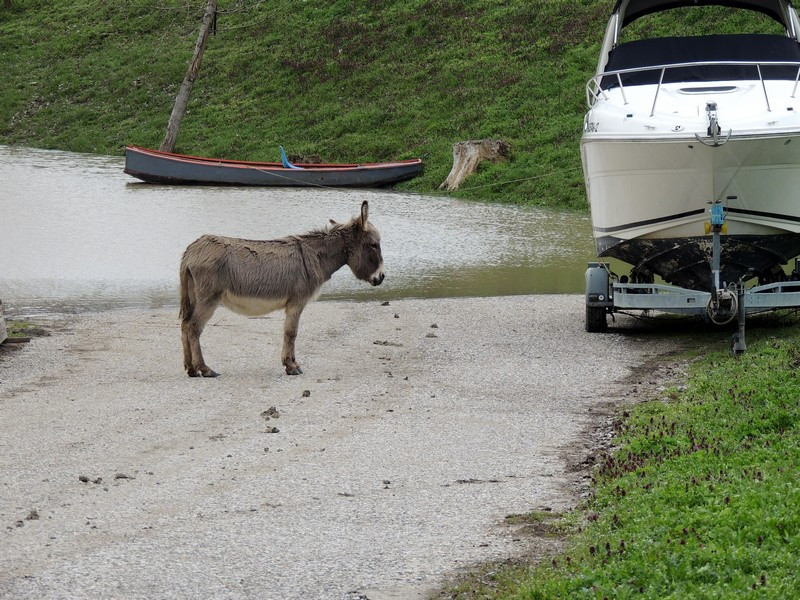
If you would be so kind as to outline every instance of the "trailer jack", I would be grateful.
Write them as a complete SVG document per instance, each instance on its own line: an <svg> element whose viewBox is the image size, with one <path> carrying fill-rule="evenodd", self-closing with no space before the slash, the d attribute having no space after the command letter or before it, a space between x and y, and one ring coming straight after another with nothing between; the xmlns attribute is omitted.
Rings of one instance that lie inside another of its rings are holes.
<svg viewBox="0 0 800 600"><path fill-rule="evenodd" d="M747 274L739 279L736 286L736 291L738 302L737 321L738 327L738 331L733 334L731 346L732 353L736 356L743 354L746 350L745 331L745 319L746 315L745 304L745 286L744 281L753 276L753 269L749 269Z"/></svg>

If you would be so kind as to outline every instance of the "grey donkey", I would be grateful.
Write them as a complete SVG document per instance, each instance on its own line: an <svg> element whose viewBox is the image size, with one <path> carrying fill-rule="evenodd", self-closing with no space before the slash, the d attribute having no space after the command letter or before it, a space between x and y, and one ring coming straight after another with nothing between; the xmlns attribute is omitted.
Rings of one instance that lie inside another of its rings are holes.
<svg viewBox="0 0 800 600"><path fill-rule="evenodd" d="M184 365L189 376L216 377L217 373L204 363L199 338L206 324L221 303L234 312L249 316L259 316L282 308L285 312L283 348L281 358L287 374L296 375L303 373L295 358L295 344L300 316L308 302L316 298L322 285L341 267L348 265L355 276L375 286L380 285L385 278L379 231L368 221L368 203L364 200L358 216L345 223L331 222L330 226L303 234L271 240L249 240L212 235L204 235L189 245L183 255L180 266L180 310Z"/></svg>

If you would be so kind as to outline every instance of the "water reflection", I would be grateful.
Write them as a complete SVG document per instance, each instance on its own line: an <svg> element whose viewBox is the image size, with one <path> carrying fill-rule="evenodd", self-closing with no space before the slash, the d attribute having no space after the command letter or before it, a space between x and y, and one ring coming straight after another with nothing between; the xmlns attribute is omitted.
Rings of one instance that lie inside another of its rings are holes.
<svg viewBox="0 0 800 600"><path fill-rule="evenodd" d="M9 314L68 312L126 307L155 307L177 305L177 270L182 250L202 233L214 233L247 238L270 238L296 233L324 225L330 217L341 221L357 213L362 198L370 201L370 216L381 231L388 279L377 289L355 280L346 268L335 274L321 297L351 299L582 292L586 262L594 257L588 216L467 202L438 196L423 196L382 191L273 188L181 187L144 184L122 173L123 158L15 148L0 146L0 295Z"/></svg>

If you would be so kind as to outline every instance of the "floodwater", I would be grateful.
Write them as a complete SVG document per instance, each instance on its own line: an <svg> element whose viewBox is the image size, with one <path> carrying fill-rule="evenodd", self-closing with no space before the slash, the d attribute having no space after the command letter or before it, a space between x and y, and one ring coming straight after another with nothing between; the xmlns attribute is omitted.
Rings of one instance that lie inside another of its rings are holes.
<svg viewBox="0 0 800 600"><path fill-rule="evenodd" d="M210 233L254 239L269 239L324 226L330 218L342 221L358 213L362 199L370 202L370 218L381 232L387 279L378 289L356 280L345 266L323 288L322 298L387 300L414 297L485 296L543 293L582 293L586 263L595 258L589 216L458 200L442 196L365 190L171 186L145 184L123 173L124 158L0 146L0 295L7 314L19 316L122 308L178 306L178 264L184 248L201 234Z"/></svg>

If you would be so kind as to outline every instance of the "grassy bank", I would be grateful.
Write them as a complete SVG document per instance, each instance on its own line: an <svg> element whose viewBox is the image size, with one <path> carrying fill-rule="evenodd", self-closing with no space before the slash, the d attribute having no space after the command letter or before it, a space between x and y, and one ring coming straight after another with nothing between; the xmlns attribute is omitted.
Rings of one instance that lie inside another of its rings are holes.
<svg viewBox="0 0 800 600"><path fill-rule="evenodd" d="M431 193L445 178L452 164L452 144L465 139L502 138L512 143L512 158L504 165L487 165L469 183L467 196L561 207L585 208L578 150L584 103L583 85L594 67L596 50L611 2L495 2L484 0L343 1L324 3L222 1L216 34L210 40L178 140L177 151L234 158L275 160L281 143L293 154L341 162L423 157L426 163L425 175L403 187ZM87 0L13 0L11 10L0 9L0 58L6 67L0 95L0 143L119 155L127 143L158 147L163 137L171 108L194 47L205 1L132 0L104 3Z"/></svg>
<svg viewBox="0 0 800 600"><path fill-rule="evenodd" d="M748 352L737 360L726 351L710 353L692 365L687 389L632 408L618 426L617 451L603 458L594 473L596 484L594 498L569 518L574 530L566 550L549 564L531 570L522 568L502 570L463 597L531 599L548 598L800 598L800 484L797 467L800 462L800 333L793 327L750 331Z"/></svg>
<svg viewBox="0 0 800 600"><path fill-rule="evenodd" d="M35 323L29 321L11 320L6 321L7 333L9 339L21 339L42 336L49 336L50 334L46 329Z"/></svg>

